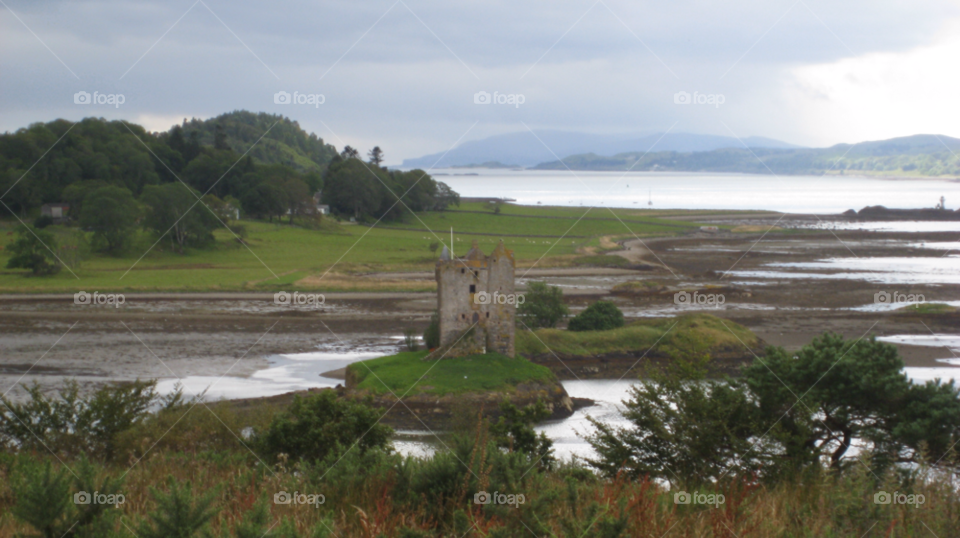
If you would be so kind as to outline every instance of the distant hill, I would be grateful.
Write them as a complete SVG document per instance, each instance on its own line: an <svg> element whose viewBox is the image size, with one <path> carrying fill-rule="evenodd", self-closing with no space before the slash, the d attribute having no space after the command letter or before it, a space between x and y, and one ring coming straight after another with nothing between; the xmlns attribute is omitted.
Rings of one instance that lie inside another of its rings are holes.
<svg viewBox="0 0 960 538"><path fill-rule="evenodd" d="M526 131L494 136L481 140L465 142L446 153L439 153L402 161L403 168L437 168L474 166L489 162L512 163L526 167L576 154L591 153L610 155L627 152L664 151L688 152L713 150L723 148L743 147L743 143L733 137L680 133L633 135L605 135L549 130L540 130L533 133ZM759 137L750 137L742 140L751 148L797 148L797 146L771 139Z"/></svg>
<svg viewBox="0 0 960 538"><path fill-rule="evenodd" d="M960 176L960 159L956 154L960 149L960 139L939 135L916 135L885 140L863 142L856 144L840 144L826 148L742 148L726 148L707 151L658 151L645 154L641 151L624 152L607 156L590 153L572 155L559 160L554 159L537 165L535 169L613 170L654 171L693 171L792 174L850 173L872 175L907 176Z"/></svg>
<svg viewBox="0 0 960 538"><path fill-rule="evenodd" d="M287 165L303 172L314 171L321 171L337 152L334 146L326 143L315 134L304 131L298 123L280 115L275 115L262 112L256 113L243 110L223 114L214 118L203 120L194 119L184 122L181 126L186 137L194 130L200 133L200 144L213 146L216 127L221 126L231 149L241 154L246 151L256 142L249 154L263 163ZM263 139L256 143L262 135Z"/></svg>

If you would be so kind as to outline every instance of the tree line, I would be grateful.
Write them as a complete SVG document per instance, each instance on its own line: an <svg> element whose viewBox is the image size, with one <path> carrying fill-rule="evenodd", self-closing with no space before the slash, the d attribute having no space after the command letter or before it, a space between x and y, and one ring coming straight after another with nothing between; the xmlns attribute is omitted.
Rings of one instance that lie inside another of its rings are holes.
<svg viewBox="0 0 960 538"><path fill-rule="evenodd" d="M60 119L0 135L0 191L5 213L12 213L23 221L36 215L42 203L66 203L69 220L92 234L93 251L118 255L129 245L137 228L147 229L182 253L186 247L202 248L213 243L213 231L238 217L281 221L286 216L292 225L296 219L316 219L321 201L337 216L370 221L402 219L410 211L441 210L460 201L458 194L420 169L407 172L385 169L380 147L372 149L367 163L348 145L341 153L286 118L240 111L205 121L185 121L165 132L150 132L136 124L88 117L74 124ZM28 267L38 274L56 271L56 266L41 234L25 229L12 248L15 260L10 267ZM40 218L38 228L50 223ZM262 138L253 138L258 128ZM242 226L233 231L242 236Z"/></svg>

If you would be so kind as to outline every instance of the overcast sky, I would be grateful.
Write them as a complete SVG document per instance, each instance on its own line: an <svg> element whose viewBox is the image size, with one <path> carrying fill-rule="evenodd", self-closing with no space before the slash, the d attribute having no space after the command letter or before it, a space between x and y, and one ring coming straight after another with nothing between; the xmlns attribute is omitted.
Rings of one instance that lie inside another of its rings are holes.
<svg viewBox="0 0 960 538"><path fill-rule="evenodd" d="M348 143L365 151L377 143L386 151L388 164L447 149L461 141L530 128L612 133L686 132L735 136L766 136L813 147L929 132L960 137L957 60L960 56L960 4L941 0L790 0L721 2L594 0L529 2L402 0L299 2L172 0L146 2L1 0L0 13L0 130L14 130L33 122L98 116L131 120L162 131L186 117L206 118L235 109L281 113L338 147ZM276 92L323 95L323 104L275 104ZM123 94L121 104L75 104L75 93ZM477 92L505 94L510 103L475 104ZM676 104L680 91L710 103Z"/></svg>

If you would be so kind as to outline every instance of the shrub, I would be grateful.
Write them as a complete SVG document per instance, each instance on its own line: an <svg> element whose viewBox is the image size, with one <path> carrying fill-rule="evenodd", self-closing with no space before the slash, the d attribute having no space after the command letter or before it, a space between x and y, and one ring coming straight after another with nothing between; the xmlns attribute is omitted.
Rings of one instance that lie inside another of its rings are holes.
<svg viewBox="0 0 960 538"><path fill-rule="evenodd" d="M517 308L517 318L527 328L531 329L555 327L569 312L564 302L560 288L554 286L550 286L543 282L530 282L527 286L527 290L524 294L524 303Z"/></svg>
<svg viewBox="0 0 960 538"><path fill-rule="evenodd" d="M89 452L107 459L115 457L117 436L142 421L148 414L148 406L155 400L154 382L142 382L122 383L104 386L87 398L81 398L76 381L67 381L57 398L49 398L42 393L39 385L35 384L26 389L30 398L23 403L14 403L0 396L4 408L0 409L0 446L14 446L22 450L58 450L69 454Z"/></svg>
<svg viewBox="0 0 960 538"><path fill-rule="evenodd" d="M438 314L435 312L431 318L430 323L423 333L423 337L424 343L427 349L434 349L440 346L440 332Z"/></svg>
<svg viewBox="0 0 960 538"><path fill-rule="evenodd" d="M552 449L552 442L542 431L538 436L534 429L535 425L549 417L550 413L542 400L538 400L536 404L520 409L506 400L500 403L500 411L501 415L497 423L491 425L490 431L499 448L507 448L511 452L521 452L535 459L541 468L550 467L555 460Z"/></svg>
<svg viewBox="0 0 960 538"><path fill-rule="evenodd" d="M42 229L53 224L54 223L53 218L47 215L42 215L36 219L35 218L34 224L35 229Z"/></svg>
<svg viewBox="0 0 960 538"><path fill-rule="evenodd" d="M622 313L612 302L606 301L598 301L573 318L568 325L568 329L572 331L598 331L614 329L624 326L624 318Z"/></svg>
<svg viewBox="0 0 960 538"><path fill-rule="evenodd" d="M23 226L18 230L17 237L13 243L7 246L5 250L13 255L7 262L7 268L17 268L30 269L33 275L48 275L58 273L61 267L53 252L57 247L55 236L48 232L39 230L35 231Z"/></svg>
<svg viewBox="0 0 960 538"><path fill-rule="evenodd" d="M275 459L281 452L293 459L322 460L332 452L351 449L356 444L361 452L378 447L383 448L388 444L392 429L379 423L380 415L377 410L366 405L341 398L332 390L327 390L306 397L296 396L287 410L278 414L263 434L260 443L264 452Z"/></svg>

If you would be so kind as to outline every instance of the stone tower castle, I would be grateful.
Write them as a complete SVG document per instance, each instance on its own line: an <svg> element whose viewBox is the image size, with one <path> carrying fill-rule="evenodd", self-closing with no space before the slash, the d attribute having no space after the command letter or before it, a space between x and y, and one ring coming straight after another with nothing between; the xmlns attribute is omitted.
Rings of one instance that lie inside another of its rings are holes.
<svg viewBox="0 0 960 538"><path fill-rule="evenodd" d="M441 347L454 346L446 352L447 358L495 351L514 358L515 319L516 313L514 278L515 272L515 261L513 251L505 248L502 240L488 257L478 247L477 242L473 241L472 247L466 256L452 259L449 252L445 246L436 267L436 278L438 285L438 310Z"/></svg>

